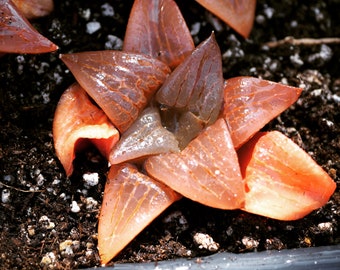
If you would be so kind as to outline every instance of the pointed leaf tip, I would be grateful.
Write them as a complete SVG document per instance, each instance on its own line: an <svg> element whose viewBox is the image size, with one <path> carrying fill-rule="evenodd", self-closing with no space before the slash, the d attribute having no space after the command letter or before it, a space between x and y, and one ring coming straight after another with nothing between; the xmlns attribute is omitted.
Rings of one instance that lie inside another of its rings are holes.
<svg viewBox="0 0 340 270"><path fill-rule="evenodd" d="M18 9L10 0L4 0L0 2L1 17L0 20L0 52L15 53L23 53L34 54L51 52L57 50L58 46L53 43L49 40L40 34L27 20Z"/></svg>
<svg viewBox="0 0 340 270"><path fill-rule="evenodd" d="M102 206L99 217L98 232L98 247L102 265L106 264L115 256L131 241L150 223L170 205L182 197L168 187L139 172L135 166L126 164L115 165L111 166L105 188Z"/></svg>
<svg viewBox="0 0 340 270"><path fill-rule="evenodd" d="M160 61L149 56L140 54L129 53L118 51L111 51L97 51L77 53L66 55L60 55L61 59L69 68L79 83L87 92L104 112L119 131L124 132L137 118L140 113L145 107L153 95L163 83L165 79L171 70L167 65Z"/></svg>
<svg viewBox="0 0 340 270"><path fill-rule="evenodd" d="M199 126L203 127L215 122L220 112L223 100L223 86L222 59L220 50L213 33L212 33L209 38L200 44L167 78L164 83L158 91L156 95L156 101L178 114L180 118L177 131L184 140L187 141L186 137L190 137L189 142L192 138L197 136L200 130ZM194 127L197 133L193 135L193 129L187 129L188 125ZM187 145L180 140L181 147Z"/></svg>
<svg viewBox="0 0 340 270"><path fill-rule="evenodd" d="M162 154L148 158L145 163L145 168L148 174L167 185L179 193L188 198L208 206L223 209L236 209L241 207L244 202L244 182L242 179L237 157L236 153L229 134L228 129L224 120L220 118L213 124L205 129L201 134L188 144L186 148L179 153L174 153Z"/></svg>
<svg viewBox="0 0 340 270"><path fill-rule="evenodd" d="M300 219L314 210L324 205L329 199L335 190L336 184L328 174L302 149L286 136L276 130L271 132L259 132L238 151L242 174L245 180L246 188L246 202L243 210L256 214L280 220L293 220Z"/></svg>
<svg viewBox="0 0 340 270"><path fill-rule="evenodd" d="M247 38L249 35L253 26L255 14L256 4L256 0L195 0L200 4L221 19L237 32L245 38Z"/></svg>
<svg viewBox="0 0 340 270"><path fill-rule="evenodd" d="M113 148L110 154L110 158L109 159L111 164L116 164L129 161L137 161L144 160L147 156L170 152L179 152L178 143L174 135L162 126L161 120L158 109L154 107L147 107L141 114L128 130L122 134L122 138L120 140Z"/></svg>
<svg viewBox="0 0 340 270"><path fill-rule="evenodd" d="M224 102L222 115L227 122L230 129L231 136L236 149L237 149L263 127L271 120L276 117L294 103L299 97L303 89L252 77L241 76L226 80L224 88Z"/></svg>
<svg viewBox="0 0 340 270"><path fill-rule="evenodd" d="M179 65L195 48L190 32L182 15L175 1L171 0L136 0L132 8L129 19L126 31L123 50L127 52L141 53L149 55L162 61L168 65L172 69Z"/></svg>

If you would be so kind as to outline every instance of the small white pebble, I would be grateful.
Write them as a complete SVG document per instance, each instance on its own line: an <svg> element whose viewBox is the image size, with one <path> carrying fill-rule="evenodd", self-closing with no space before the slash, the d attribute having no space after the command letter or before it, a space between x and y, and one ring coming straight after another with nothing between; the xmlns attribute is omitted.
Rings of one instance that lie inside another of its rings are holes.
<svg viewBox="0 0 340 270"><path fill-rule="evenodd" d="M123 46L123 40L116 36L112 35L108 35L107 38L107 42L105 42L105 49L117 50L121 50Z"/></svg>
<svg viewBox="0 0 340 270"><path fill-rule="evenodd" d="M52 185L59 185L61 181L59 179L55 179L54 181L53 179Z"/></svg>
<svg viewBox="0 0 340 270"><path fill-rule="evenodd" d="M333 97L332 98L335 102L340 103L340 96L339 96L335 94L331 96Z"/></svg>
<svg viewBox="0 0 340 270"><path fill-rule="evenodd" d="M304 63L300 57L301 56L297 53L294 53L296 54L290 56L290 60L293 65L297 67L299 67L303 65Z"/></svg>
<svg viewBox="0 0 340 270"><path fill-rule="evenodd" d="M298 22L296 20L292 20L294 21L291 21L290 25L293 29L294 28L298 26Z"/></svg>
<svg viewBox="0 0 340 270"><path fill-rule="evenodd" d="M50 221L50 219L45 215L44 215L40 217L39 222L43 224L41 225L46 229L51 229L55 228L55 223Z"/></svg>
<svg viewBox="0 0 340 270"><path fill-rule="evenodd" d="M98 202L94 199L92 198L94 197L88 197L85 199L86 209L90 210L96 208L98 206Z"/></svg>
<svg viewBox="0 0 340 270"><path fill-rule="evenodd" d="M261 14L257 16L256 15L255 21L259 24L263 24L266 20L265 16Z"/></svg>
<svg viewBox="0 0 340 270"><path fill-rule="evenodd" d="M48 252L50 253L45 254L42 259L40 263L43 266L52 266L50 267L48 268L52 268L54 263L56 262L56 257L54 253L52 252Z"/></svg>
<svg viewBox="0 0 340 270"><path fill-rule="evenodd" d="M85 181L85 185L87 185L89 187L96 186L99 182L99 177L98 173L86 173L84 174L83 175L83 180Z"/></svg>
<svg viewBox="0 0 340 270"><path fill-rule="evenodd" d="M197 22L191 25L191 29L190 34L193 36L198 34L200 30L201 26L201 23L199 22Z"/></svg>
<svg viewBox="0 0 340 270"><path fill-rule="evenodd" d="M312 91L311 94L312 96L316 97L321 95L322 93L322 89L316 89Z"/></svg>
<svg viewBox="0 0 340 270"><path fill-rule="evenodd" d="M260 242L256 240L252 238L253 237L244 236L242 240L242 244L248 249L254 249L258 247L259 243Z"/></svg>
<svg viewBox="0 0 340 270"><path fill-rule="evenodd" d="M80 10L79 12L80 16L86 20L89 20L91 16L91 10L89 9L83 9L85 10Z"/></svg>
<svg viewBox="0 0 340 270"><path fill-rule="evenodd" d="M196 233L193 238L194 242L198 245L200 249L206 249L213 252L218 250L219 248L219 244L214 241L212 237L207 234L201 233Z"/></svg>
<svg viewBox="0 0 340 270"><path fill-rule="evenodd" d="M331 121L325 118L322 118L321 121L325 123L327 126L331 128L334 127L335 124Z"/></svg>
<svg viewBox="0 0 340 270"><path fill-rule="evenodd" d="M268 19L271 19L273 16L275 12L275 11L274 9L270 7L267 7L264 9L264 13Z"/></svg>
<svg viewBox="0 0 340 270"><path fill-rule="evenodd" d="M252 67L248 70L252 73L256 73L257 72L257 68L256 67Z"/></svg>
<svg viewBox="0 0 340 270"><path fill-rule="evenodd" d="M73 241L71 240L66 240L62 242L59 244L59 250L62 251L66 250L67 247L71 246Z"/></svg>
<svg viewBox="0 0 340 270"><path fill-rule="evenodd" d="M5 175L4 177L3 175L3 180L7 182L9 182L14 181L14 177L11 175Z"/></svg>
<svg viewBox="0 0 340 270"><path fill-rule="evenodd" d="M73 255L73 251L72 247L73 241L71 240L65 240L65 241L60 243L59 246L59 250L61 251L62 255L66 256L70 256Z"/></svg>
<svg viewBox="0 0 340 270"><path fill-rule="evenodd" d="M106 3L102 5L101 4L102 15L105 16L110 17L114 16L115 13L113 8L110 4Z"/></svg>
<svg viewBox="0 0 340 270"><path fill-rule="evenodd" d="M230 226L229 226L226 231L226 233L229 237L230 236L233 234L233 228Z"/></svg>
<svg viewBox="0 0 340 270"><path fill-rule="evenodd" d="M320 52L313 54L308 57L308 62L312 63L318 61L322 60L321 61L325 62L329 61L332 57L333 56L333 52L331 48L328 46L324 44L322 44L320 50Z"/></svg>
<svg viewBox="0 0 340 270"><path fill-rule="evenodd" d="M40 217L39 222L43 222L50 221L50 219L45 215L44 215Z"/></svg>
<svg viewBox="0 0 340 270"><path fill-rule="evenodd" d="M10 202L10 196L11 194L9 189L3 189L1 193L1 199L2 203L6 204Z"/></svg>
<svg viewBox="0 0 340 270"><path fill-rule="evenodd" d="M333 230L333 226L331 222L323 222L325 223L320 223L318 224L318 228L322 231L327 231L332 232Z"/></svg>
<svg viewBox="0 0 340 270"><path fill-rule="evenodd" d="M71 207L71 211L74 213L76 213L80 212L80 208L76 201L72 201L72 204L69 206Z"/></svg>
<svg viewBox="0 0 340 270"><path fill-rule="evenodd" d="M40 173L36 176L36 181L38 186L42 186L44 184L45 180L44 176Z"/></svg>
<svg viewBox="0 0 340 270"><path fill-rule="evenodd" d="M92 34L99 30L101 28L101 24L99 22L93 21L92 22L88 22L86 25L86 31L88 34Z"/></svg>

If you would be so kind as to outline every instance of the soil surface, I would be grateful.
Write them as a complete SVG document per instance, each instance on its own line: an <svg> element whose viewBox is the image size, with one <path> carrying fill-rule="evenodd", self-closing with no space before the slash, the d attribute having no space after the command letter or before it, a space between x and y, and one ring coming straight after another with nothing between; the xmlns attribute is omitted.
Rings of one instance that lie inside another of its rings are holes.
<svg viewBox="0 0 340 270"><path fill-rule="evenodd" d="M311 155L337 183L338 188L328 203L301 220L288 222L274 220L240 211L223 211L209 208L185 199L176 202L129 244L111 263L156 261L180 257L199 257L222 251L239 253L266 250L332 245L340 243L339 223L340 209L340 61L340 45L334 43L324 44L320 39L327 37L340 37L339 0L309 1L307 5L298 1L258 1L255 24L249 39L245 40L195 2L191 1L177 1L197 45L214 31L223 55L224 78L228 78L240 75L249 75L304 88L301 98L292 107L266 126L265 130L279 130L291 138ZM75 79L58 57L59 53L64 53L121 48L132 1L115 1L67 0L55 2L55 10L51 15L32 22L37 29L61 48L58 52L40 55L26 55L6 54L0 60L0 269L70 269L100 266L97 246L97 219L101 203L107 169L107 163L93 148L77 156L75 173L68 180L54 152L52 136L52 124L55 108L62 93ZM265 43L283 39L288 36L315 39L317 43L294 45L286 43L270 48ZM211 246L203 247L194 241L200 233L213 238ZM101 28L92 33L93 22ZM94 181L87 180L88 176L94 177Z"/></svg>

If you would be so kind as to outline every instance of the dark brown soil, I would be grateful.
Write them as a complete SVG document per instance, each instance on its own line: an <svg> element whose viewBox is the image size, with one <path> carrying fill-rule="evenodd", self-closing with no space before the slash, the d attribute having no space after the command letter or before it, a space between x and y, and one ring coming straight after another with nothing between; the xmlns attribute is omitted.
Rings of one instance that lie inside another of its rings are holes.
<svg viewBox="0 0 340 270"><path fill-rule="evenodd" d="M59 53L120 48L119 43L111 42L114 37L123 38L132 1L114 1L67 0L55 2L55 11L50 16L33 22L37 29L61 48L59 52L41 55L4 55L0 61L0 269L32 269L43 268L68 269L100 266L96 244L97 218L100 207L107 168L106 161L93 149L76 157L76 173L68 180L54 152L51 129L55 107L62 93L75 80L58 57ZM120 253L113 262L140 262L209 255L212 251L198 247L193 240L195 233L206 233L220 246L218 250L239 253L265 250L332 245L340 243L339 221L340 211L340 61L340 45L336 43L294 46L287 44L273 48L263 47L266 42L282 39L288 36L319 39L327 37L340 37L339 0L309 1L306 5L299 1L258 1L254 27L249 39L245 40L198 5L195 1L177 1L197 44L208 37L213 29L222 50L225 78L241 75L250 75L279 82L286 82L294 86L304 86L303 94L296 104L265 127L279 130L292 138L314 158L337 183L338 187L331 199L324 207L297 221L283 222L238 211L223 211L209 208L184 199L174 204L147 228ZM92 186L84 181L83 174L99 172L99 182ZM100 22L101 28L93 34L86 33L86 24L93 21ZM105 3L113 7L115 15L105 16L101 5ZM81 208L77 213L72 207L73 200Z"/></svg>

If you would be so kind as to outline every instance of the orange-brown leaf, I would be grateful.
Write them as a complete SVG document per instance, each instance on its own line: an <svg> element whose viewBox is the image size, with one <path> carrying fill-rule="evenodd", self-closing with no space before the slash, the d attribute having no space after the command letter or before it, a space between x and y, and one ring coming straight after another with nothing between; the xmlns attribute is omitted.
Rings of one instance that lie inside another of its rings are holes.
<svg viewBox="0 0 340 270"><path fill-rule="evenodd" d="M235 148L238 148L250 138L271 120L280 114L295 102L301 94L302 89L252 77L235 77L225 81L224 94L224 101L223 116L227 122Z"/></svg>
<svg viewBox="0 0 340 270"><path fill-rule="evenodd" d="M221 53L213 33L210 37L199 45L169 76L156 94L156 100L167 108L172 109L180 114L178 122L178 128L175 132L181 134L181 137L186 138L185 132L190 137L196 137L199 133L193 134L193 130L189 129L187 131L187 126L192 126L196 127L201 126L208 125L215 122L220 112L223 100L223 81ZM191 112L196 118L185 112ZM180 140L181 146L183 144Z"/></svg>
<svg viewBox="0 0 340 270"><path fill-rule="evenodd" d="M123 133L136 119L140 113L145 107L154 93L162 84L170 71L169 67L162 62L149 56L118 51L111 51L95 51L61 55L61 58L71 71L79 83L102 109L115 126Z"/></svg>
<svg viewBox="0 0 340 270"><path fill-rule="evenodd" d="M53 136L56 153L64 168L68 176L72 174L73 170L73 161L77 147L82 139L90 139L98 148L102 154L108 158L109 153L114 144L119 140L119 134L117 130L102 111L90 101L89 97L79 84L74 84L64 92L58 104L55 114L53 124Z"/></svg>
<svg viewBox="0 0 340 270"><path fill-rule="evenodd" d="M127 164L113 165L110 169L104 192L103 202L99 218L98 233L98 248L102 264L106 264L124 248L127 244L172 203L180 198L178 194L166 186L139 172L134 166Z"/></svg>
<svg viewBox="0 0 340 270"><path fill-rule="evenodd" d="M131 11L126 31L123 50L127 52L141 53L149 55L162 61L173 69L185 59L195 48L190 32L182 15L176 4L173 0L136 0Z"/></svg>
<svg viewBox="0 0 340 270"><path fill-rule="evenodd" d="M277 131L270 132L261 132L257 134L238 151L241 169L246 185L246 198L244 210L253 213L276 219L285 220L295 220L303 217L313 210L321 207L326 203L335 190L336 184L328 174L304 151L292 141L281 133Z"/></svg>
<svg viewBox="0 0 340 270"><path fill-rule="evenodd" d="M208 127L197 137L181 152L177 154L176 153L162 154L148 158L145 163L145 168L148 174L167 185L184 196L200 203L213 207L224 209L236 209L241 207L244 202L244 183L242 179L236 153L229 134L228 129L224 120L220 118L212 125Z"/></svg>
<svg viewBox="0 0 340 270"><path fill-rule="evenodd" d="M253 25L255 13L256 4L256 0L195 0L203 6L221 19L237 32L247 39L251 31Z"/></svg>
<svg viewBox="0 0 340 270"><path fill-rule="evenodd" d="M40 34L27 20L13 3L9 0L2 0L0 3L0 9L1 13L0 20L0 52L15 53L27 53L31 54L40 53L52 52L59 48L49 40Z"/></svg>

